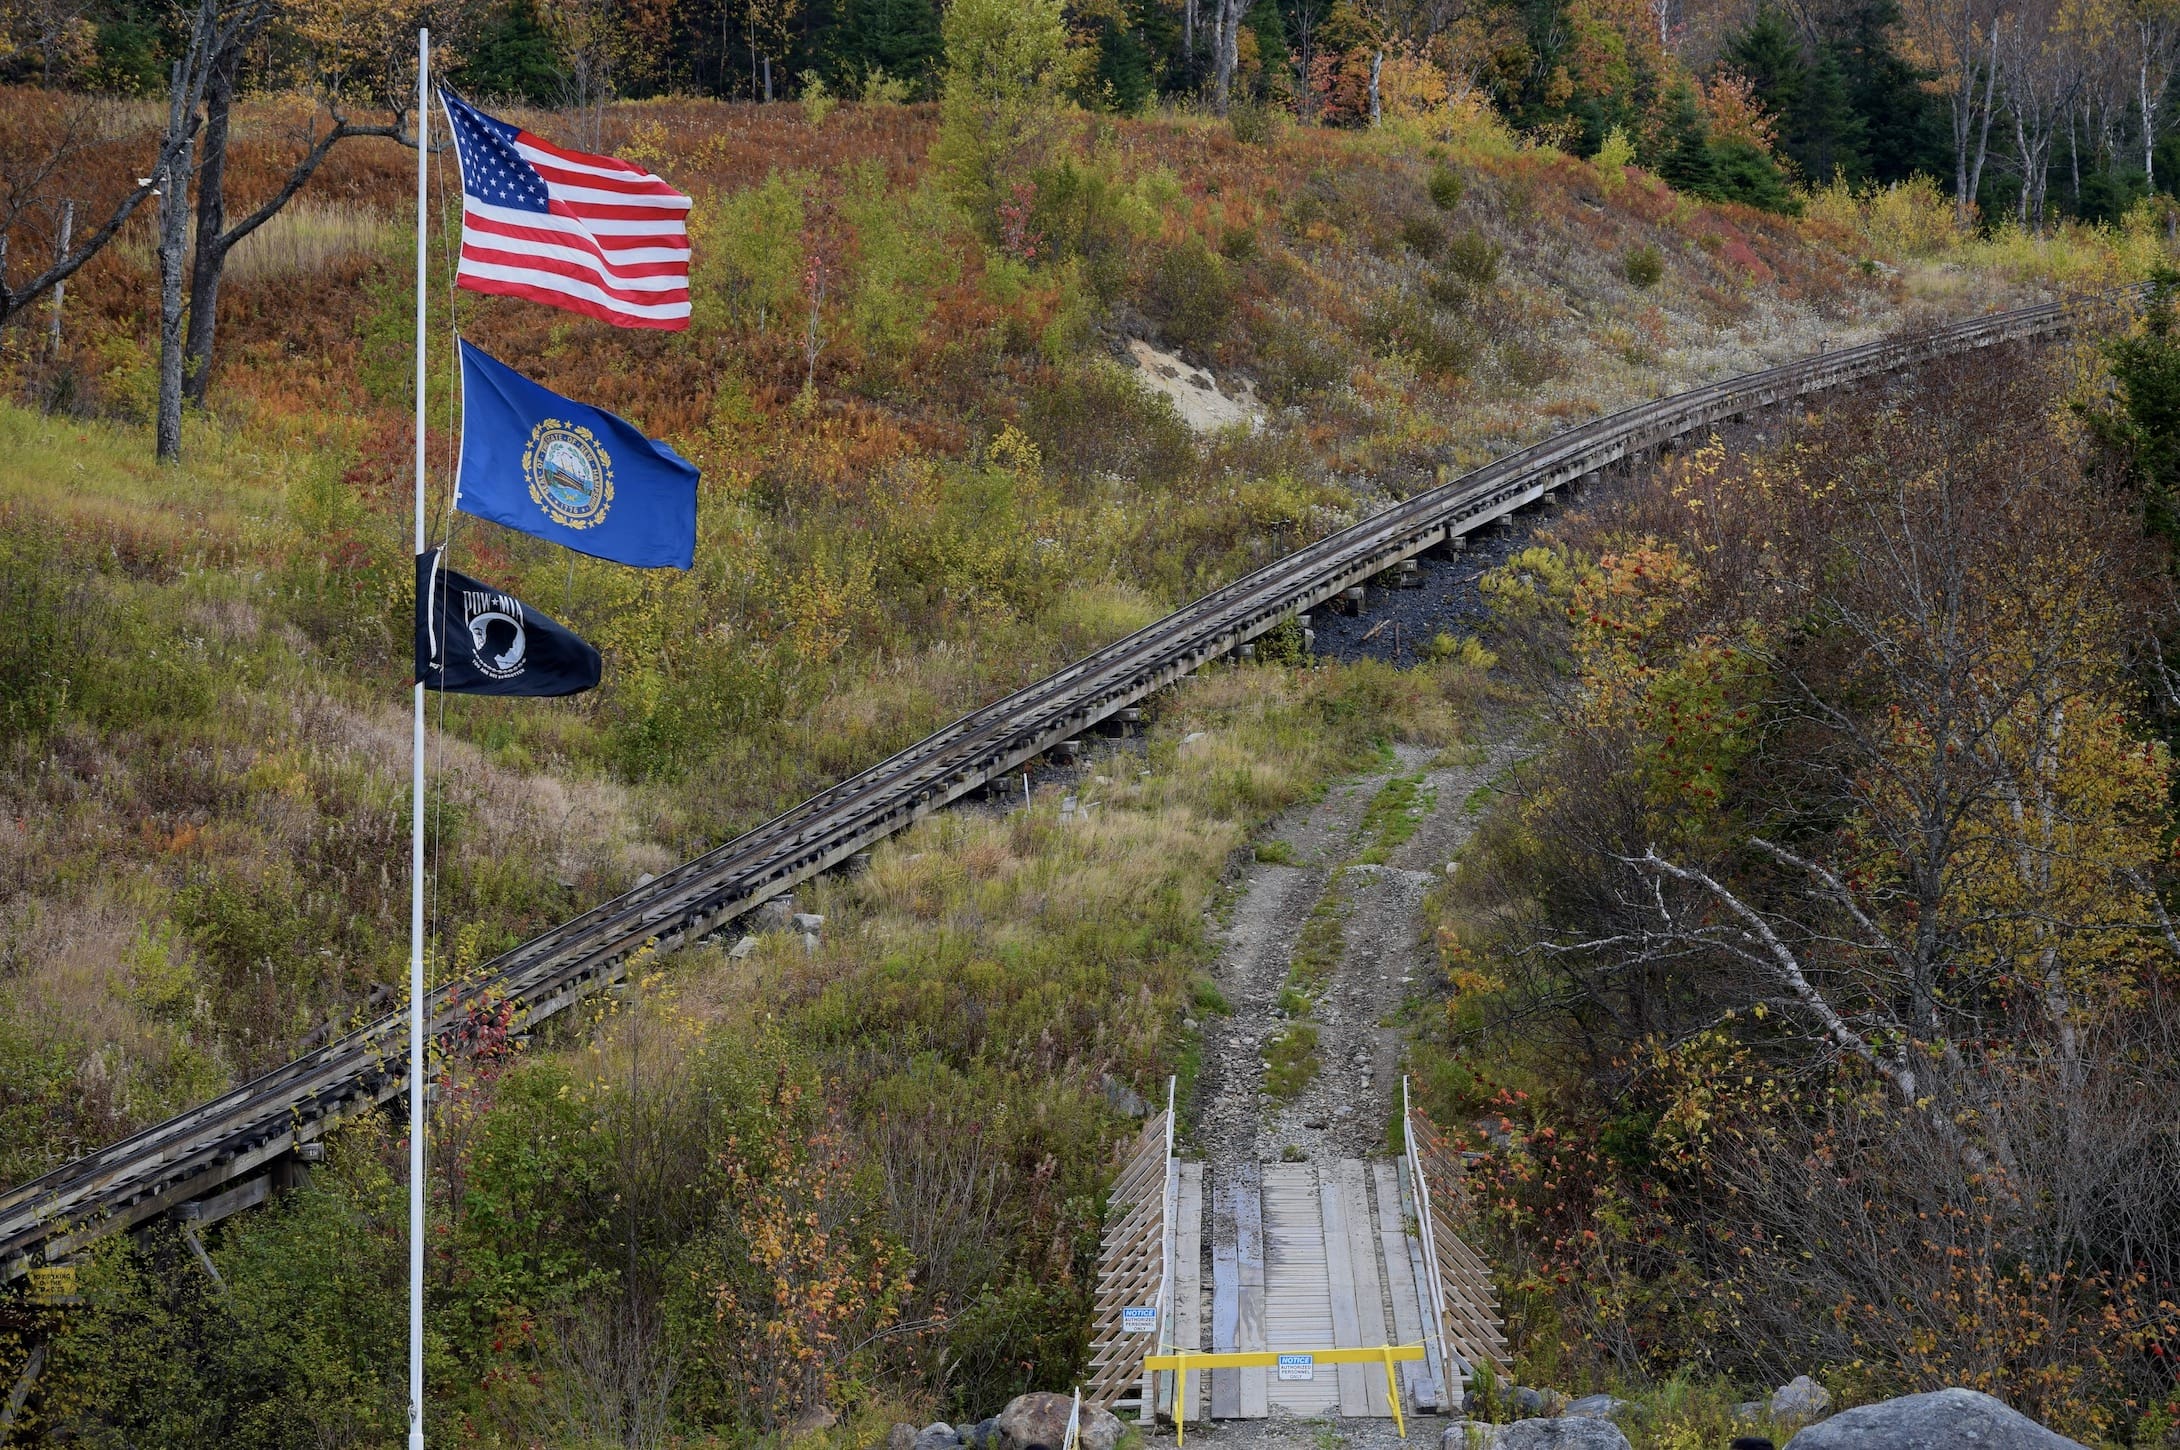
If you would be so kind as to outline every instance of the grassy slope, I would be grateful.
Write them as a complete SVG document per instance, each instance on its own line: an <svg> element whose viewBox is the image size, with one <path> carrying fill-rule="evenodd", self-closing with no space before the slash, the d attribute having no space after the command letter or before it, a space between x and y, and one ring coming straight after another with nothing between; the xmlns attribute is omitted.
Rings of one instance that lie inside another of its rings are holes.
<svg viewBox="0 0 2180 1450"><path fill-rule="evenodd" d="M449 700L437 809L443 962L460 969L664 861L720 839L970 707L1281 551L1568 419L1886 322L1913 298L1856 270L1848 230L1685 202L1634 173L1619 181L1476 124L1440 137L1289 130L1269 146L1244 146L1204 120L1084 123L1075 137L1074 205L1049 216L1048 260L1027 267L978 244L927 175L928 110L846 107L814 129L798 110L675 103L617 108L604 138L697 194L698 321L687 335L628 335L529 305L463 296L463 330L542 381L631 414L706 466L700 565L690 576L636 575L474 523L457 535L458 562L566 615L609 654L607 688L569 705ZM72 586L117 601L128 627L95 647L157 710L98 705L82 690L49 721L27 721L4 787L25 822L7 920L9 1053L30 1065L0 1111L0 1176L12 1180L292 1052L319 1023L369 1009L373 987L398 978L406 447L405 155L365 144L339 154L313 203L246 255L226 295L219 423L192 426L187 469L154 475L134 415L148 395L146 239L132 235L77 283L62 362L7 352L17 383L76 421L7 415L16 546L65 556ZM1124 334L1156 336L1255 384L1276 408L1270 429L1200 445L1108 361ZM814 389L804 390L802 264L813 247L831 268ZM272 172L271 130L249 127L242 188ZM1663 256L1663 280L1638 289L1623 264L1641 246ZM1426 195L1437 170L1460 179L1450 208Z"/></svg>

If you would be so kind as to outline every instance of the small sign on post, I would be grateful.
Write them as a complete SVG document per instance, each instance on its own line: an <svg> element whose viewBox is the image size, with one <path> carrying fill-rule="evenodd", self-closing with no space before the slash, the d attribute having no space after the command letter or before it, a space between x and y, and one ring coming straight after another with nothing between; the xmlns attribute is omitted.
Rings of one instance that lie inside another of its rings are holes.
<svg viewBox="0 0 2180 1450"><path fill-rule="evenodd" d="M1122 1318L1121 1329L1126 1333L1155 1333L1157 1326L1157 1311L1155 1306L1124 1306L1121 1312Z"/></svg>
<svg viewBox="0 0 2180 1450"><path fill-rule="evenodd" d="M1277 1379L1282 1382L1298 1381L1303 1382L1313 1381L1314 1375L1314 1356L1309 1353L1282 1353L1278 1355L1277 1370Z"/></svg>
<svg viewBox="0 0 2180 1450"><path fill-rule="evenodd" d="M30 1302L38 1306L57 1307L74 1303L77 1299L77 1278L75 1266L70 1265L31 1268L28 1272Z"/></svg>

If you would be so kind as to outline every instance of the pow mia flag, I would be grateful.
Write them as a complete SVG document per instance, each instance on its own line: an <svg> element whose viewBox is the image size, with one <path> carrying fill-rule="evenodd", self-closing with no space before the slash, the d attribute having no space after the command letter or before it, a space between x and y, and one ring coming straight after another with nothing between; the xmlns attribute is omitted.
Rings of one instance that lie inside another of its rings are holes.
<svg viewBox="0 0 2180 1450"><path fill-rule="evenodd" d="M596 649L563 626L506 593L441 566L439 549L416 557L415 670L426 687L444 692L499 696L564 696L594 688L601 678L601 658Z"/></svg>

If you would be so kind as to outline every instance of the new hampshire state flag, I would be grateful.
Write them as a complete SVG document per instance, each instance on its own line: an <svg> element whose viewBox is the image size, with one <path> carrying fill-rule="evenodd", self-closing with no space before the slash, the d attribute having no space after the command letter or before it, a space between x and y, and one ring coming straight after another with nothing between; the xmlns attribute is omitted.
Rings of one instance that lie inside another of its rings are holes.
<svg viewBox="0 0 2180 1450"><path fill-rule="evenodd" d="M592 556L638 567L692 567L699 471L663 442L652 440L615 415L574 402L532 382L464 341L460 345L464 400L456 507L468 513Z"/></svg>

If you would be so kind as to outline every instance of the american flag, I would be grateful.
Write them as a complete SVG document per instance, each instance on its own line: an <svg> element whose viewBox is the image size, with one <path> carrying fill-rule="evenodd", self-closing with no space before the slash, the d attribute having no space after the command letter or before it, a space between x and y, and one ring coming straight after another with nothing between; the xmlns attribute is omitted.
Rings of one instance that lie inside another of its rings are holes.
<svg viewBox="0 0 2180 1450"><path fill-rule="evenodd" d="M458 286L480 292L520 297L598 318L620 327L683 330L689 325L689 246L686 217L692 201L657 177L619 159L567 150L476 109L443 89L440 94L455 140L465 192Z"/></svg>

